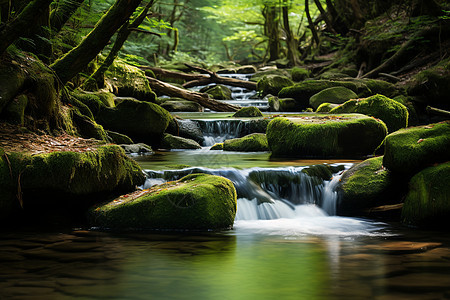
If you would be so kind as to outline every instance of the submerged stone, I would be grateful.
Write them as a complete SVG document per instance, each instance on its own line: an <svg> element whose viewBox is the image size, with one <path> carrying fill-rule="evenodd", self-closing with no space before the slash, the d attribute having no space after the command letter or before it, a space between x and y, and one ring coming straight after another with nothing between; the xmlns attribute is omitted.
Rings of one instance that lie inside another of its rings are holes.
<svg viewBox="0 0 450 300"><path fill-rule="evenodd" d="M262 117L263 115L260 110L257 107L251 106L247 107L244 107L239 110L235 113L234 112L233 117Z"/></svg>
<svg viewBox="0 0 450 300"><path fill-rule="evenodd" d="M223 144L223 151L231 151L252 152L269 151L267 139L265 134L261 133L253 133L240 138L225 140Z"/></svg>
<svg viewBox="0 0 450 300"><path fill-rule="evenodd" d="M351 90L344 87L331 87L333 88L328 88L319 92L319 93L312 95L309 101L310 106L316 109L322 104L325 103L341 104L351 99L357 99L358 95Z"/></svg>
<svg viewBox="0 0 450 300"><path fill-rule="evenodd" d="M408 116L409 114L407 109L403 104L379 94L367 98L350 100L341 105L332 109L329 113L360 113L380 119L385 123L390 133L408 126Z"/></svg>
<svg viewBox="0 0 450 300"><path fill-rule="evenodd" d="M406 197L402 211L402 219L406 224L425 227L435 227L441 229L450 229L450 186L449 182L450 174L450 161L437 166L426 168L415 175L411 180L409 184L409 191Z"/></svg>
<svg viewBox="0 0 450 300"><path fill-rule="evenodd" d="M204 174L191 174L178 180L155 186L147 190L120 197L109 203L90 210L89 215L91 225L104 228L119 229L133 228L138 229L185 229L200 230L230 228L233 224L236 212L236 191L231 181L222 177Z"/></svg>
<svg viewBox="0 0 450 300"><path fill-rule="evenodd" d="M402 129L387 136L385 142L385 151L383 165L393 172L411 177L414 174L423 169L436 163L442 163L450 160L450 121Z"/></svg>
<svg viewBox="0 0 450 300"><path fill-rule="evenodd" d="M372 154L380 145L384 139L387 133L386 125L382 122L373 118L358 114L348 114L346 115L310 115L305 117L287 118L277 117L269 123L267 130L267 137L269 146L274 156L311 157L343 157L362 156Z"/></svg>

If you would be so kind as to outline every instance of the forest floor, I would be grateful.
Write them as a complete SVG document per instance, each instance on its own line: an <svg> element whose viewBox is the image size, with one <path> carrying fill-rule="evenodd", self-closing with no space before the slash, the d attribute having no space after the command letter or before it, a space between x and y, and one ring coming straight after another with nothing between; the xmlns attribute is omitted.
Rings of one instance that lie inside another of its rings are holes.
<svg viewBox="0 0 450 300"><path fill-rule="evenodd" d="M19 152L33 155L36 154L60 151L67 151L80 152L91 151L104 144L103 142L93 139L84 139L66 134L56 135L58 136L43 134L39 134L25 130L21 127L2 122L0 125L0 147L6 152Z"/></svg>

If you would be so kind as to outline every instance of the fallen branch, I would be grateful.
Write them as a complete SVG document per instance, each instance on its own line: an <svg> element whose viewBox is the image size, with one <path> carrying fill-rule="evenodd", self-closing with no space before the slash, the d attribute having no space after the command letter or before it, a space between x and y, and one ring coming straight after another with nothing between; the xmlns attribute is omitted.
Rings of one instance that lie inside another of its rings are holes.
<svg viewBox="0 0 450 300"><path fill-rule="evenodd" d="M448 111L436 108L429 106L427 106L426 109L427 113L437 115L443 116L449 118L450 118L450 111Z"/></svg>
<svg viewBox="0 0 450 300"><path fill-rule="evenodd" d="M191 101L198 103L204 107L208 108L215 111L228 112L238 111L241 107L212 99L210 98L208 94L204 93L195 92L180 88L175 86L156 79L151 77L147 77L151 88L155 91L169 96L182 98Z"/></svg>

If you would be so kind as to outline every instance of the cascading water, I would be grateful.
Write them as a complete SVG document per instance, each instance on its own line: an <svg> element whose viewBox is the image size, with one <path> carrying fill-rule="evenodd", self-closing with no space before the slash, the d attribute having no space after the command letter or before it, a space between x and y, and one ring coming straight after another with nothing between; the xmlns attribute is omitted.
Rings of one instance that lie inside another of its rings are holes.
<svg viewBox="0 0 450 300"><path fill-rule="evenodd" d="M203 133L204 137L204 146L211 146L217 143L223 142L228 139L236 138L245 134L245 124L240 120L197 120Z"/></svg>
<svg viewBox="0 0 450 300"><path fill-rule="evenodd" d="M315 176L310 176L303 171L309 167L269 168L253 168L240 170L233 168L210 169L197 167L178 170L152 171L146 170L148 178L143 188L148 188L155 184L161 183L165 181L176 180L191 173L203 173L225 177L231 180L235 186L238 198L236 221L247 220L266 220L286 218L290 219L299 217L300 211L302 215L326 216L335 214L337 195L335 189L340 177L340 173L334 174L333 180L323 180ZM351 164L345 164L342 168L348 168Z"/></svg>

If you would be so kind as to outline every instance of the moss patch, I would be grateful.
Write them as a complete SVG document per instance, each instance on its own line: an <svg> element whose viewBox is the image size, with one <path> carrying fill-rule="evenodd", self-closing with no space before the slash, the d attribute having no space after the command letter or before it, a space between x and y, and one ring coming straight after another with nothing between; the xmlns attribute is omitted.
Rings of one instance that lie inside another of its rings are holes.
<svg viewBox="0 0 450 300"><path fill-rule="evenodd" d="M223 150L224 144L225 143L217 143L213 145L210 149L211 150Z"/></svg>
<svg viewBox="0 0 450 300"><path fill-rule="evenodd" d="M236 209L236 191L230 180L217 176L202 174L193 174L176 181L153 187L138 194L121 197L107 204L94 208L90 212L90 218L92 226L99 226L105 228L121 229L132 228L159 229L219 229L228 228L233 225Z"/></svg>
<svg viewBox="0 0 450 300"><path fill-rule="evenodd" d="M274 156L313 157L348 157L372 154L375 150L382 142L387 134L387 130L384 123L373 118L357 114L351 114L347 115L312 115L307 117L297 118L276 118L269 123L267 130L267 137L270 148Z"/></svg>
<svg viewBox="0 0 450 300"><path fill-rule="evenodd" d="M284 76L274 75L266 75L261 78L257 83L257 90L263 93L262 94L262 95L273 94L273 95L277 95L282 89L286 87L291 86L294 84L290 78Z"/></svg>
<svg viewBox="0 0 450 300"><path fill-rule="evenodd" d="M165 133L163 137L161 145L162 148L167 149L201 149L201 147L198 143L193 140Z"/></svg>
<svg viewBox="0 0 450 300"><path fill-rule="evenodd" d="M385 142L385 152L383 164L387 168L393 172L410 176L427 167L436 163L447 162L450 158L450 121L439 123L402 129L387 136Z"/></svg>
<svg viewBox="0 0 450 300"><path fill-rule="evenodd" d="M230 89L229 88L222 85L217 85L213 87L209 87L205 89L200 90L200 92L204 92L210 95L213 99L220 100L231 100L232 98L232 93Z"/></svg>
<svg viewBox="0 0 450 300"><path fill-rule="evenodd" d="M250 106L248 107L244 107L239 110L235 113L234 112L233 117L261 117L263 116L261 112L257 107Z"/></svg>
<svg viewBox="0 0 450 300"><path fill-rule="evenodd" d="M438 166L427 168L416 174L411 180L409 186L409 190L402 211L402 220L407 224L426 227L435 227L441 229L450 229L450 186L449 182L450 174L450 161Z"/></svg>
<svg viewBox="0 0 450 300"><path fill-rule="evenodd" d="M224 141L223 146L223 150L228 151L256 152L261 151L269 151L267 139L265 134L261 133L254 133L248 135L241 138L232 139Z"/></svg>
<svg viewBox="0 0 450 300"><path fill-rule="evenodd" d="M334 108L338 106L338 104L327 103L323 103L317 108L316 112L319 113L327 113L331 111Z"/></svg>
<svg viewBox="0 0 450 300"><path fill-rule="evenodd" d="M380 119L385 123L388 128L389 132L393 132L399 129L407 127L408 123L408 111L406 107L400 103L382 95L375 95L370 97L361 99L352 99L337 107L332 109L329 113L360 113Z"/></svg>
<svg viewBox="0 0 450 300"><path fill-rule="evenodd" d="M331 87L333 88L328 88L319 92L319 93L312 95L309 101L310 106L316 109L322 104L325 103L341 104L349 100L358 98L358 95L351 90L344 87Z"/></svg>
<svg viewBox="0 0 450 300"><path fill-rule="evenodd" d="M298 82L302 81L310 77L310 71L306 69L297 67L293 67L291 71L291 76L293 81Z"/></svg>

